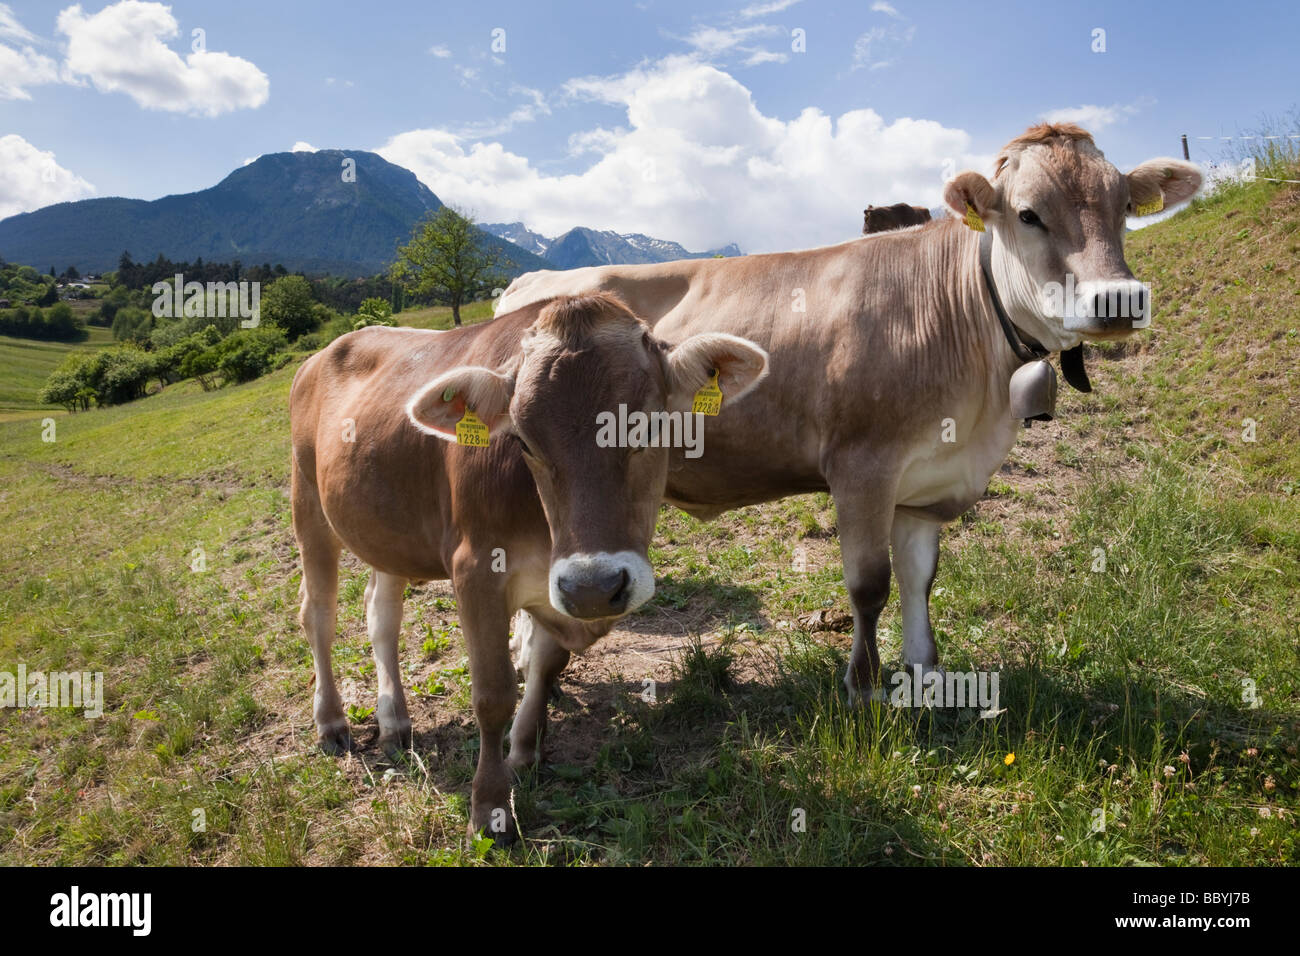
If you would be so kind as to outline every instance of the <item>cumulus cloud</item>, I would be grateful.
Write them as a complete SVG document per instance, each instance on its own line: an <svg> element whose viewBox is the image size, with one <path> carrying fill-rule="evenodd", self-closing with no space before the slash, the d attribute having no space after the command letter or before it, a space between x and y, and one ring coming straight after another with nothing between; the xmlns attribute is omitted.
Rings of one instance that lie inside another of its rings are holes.
<svg viewBox="0 0 1300 956"><path fill-rule="evenodd" d="M306 141L298 141L293 144L290 151L293 152L315 152L319 150Z"/></svg>
<svg viewBox="0 0 1300 956"><path fill-rule="evenodd" d="M615 76L577 78L564 85L566 96L613 105L625 112L626 125L581 131L569 137L569 153L591 163L579 173L551 173L550 156L539 164L492 141L474 141L446 129L424 128L398 133L376 151L412 171L445 201L473 209L486 221L521 221L550 236L579 225L664 236L699 250L735 241L748 251L791 249L839 241L859 234L864 205L904 201L932 206L940 204L945 170L989 166L989 157L971 155L969 134L928 120L901 118L888 123L872 109L857 109L834 118L811 106L789 121L762 114L748 89L726 71L680 55Z"/></svg>
<svg viewBox="0 0 1300 956"><path fill-rule="evenodd" d="M884 0L878 0L872 4L870 9L874 12L882 13L892 17L901 19L902 17L898 10L889 3Z"/></svg>
<svg viewBox="0 0 1300 956"><path fill-rule="evenodd" d="M164 4L137 0L123 0L87 17L78 4L59 12L56 29L67 37L66 70L75 77L87 77L100 92L122 92L132 97L142 108L214 116L237 109L260 107L269 95L269 79L256 65L245 59L221 52L195 51L183 58L164 43L179 35L178 22Z"/></svg>
<svg viewBox="0 0 1300 956"><path fill-rule="evenodd" d="M451 52L445 45L435 45L430 48L428 52L436 58L448 58L452 56Z"/></svg>
<svg viewBox="0 0 1300 956"><path fill-rule="evenodd" d="M83 198L95 192L95 187L84 179L59 166L52 151L41 151L16 133L0 137L0 219L55 203Z"/></svg>

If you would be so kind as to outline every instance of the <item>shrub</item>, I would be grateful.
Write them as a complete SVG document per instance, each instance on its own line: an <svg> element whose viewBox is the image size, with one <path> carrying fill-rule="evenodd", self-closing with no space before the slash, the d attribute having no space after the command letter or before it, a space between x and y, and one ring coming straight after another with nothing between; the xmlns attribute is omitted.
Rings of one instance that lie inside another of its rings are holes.
<svg viewBox="0 0 1300 956"><path fill-rule="evenodd" d="M276 327L261 327L234 333L215 347L218 351L217 369L226 383L240 383L250 381L283 366L290 358L285 352L286 342L284 333Z"/></svg>
<svg viewBox="0 0 1300 956"><path fill-rule="evenodd" d="M310 283L302 275L287 275L271 284L261 295L260 308L260 317L283 330L288 339L292 340L315 329L322 316L314 307L320 304L314 302Z"/></svg>

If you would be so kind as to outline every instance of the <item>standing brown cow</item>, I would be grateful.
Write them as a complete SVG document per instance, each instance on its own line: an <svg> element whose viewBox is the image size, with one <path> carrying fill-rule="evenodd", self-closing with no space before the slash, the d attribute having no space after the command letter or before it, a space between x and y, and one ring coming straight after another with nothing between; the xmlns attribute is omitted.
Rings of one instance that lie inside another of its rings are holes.
<svg viewBox="0 0 1300 956"><path fill-rule="evenodd" d="M524 608L549 644L534 656L528 687L519 717L533 725L545 720L546 689L574 652L585 649L654 593L654 579L646 555L666 481L672 424L700 426L703 416L691 415L692 399L705 385L721 390L722 411L709 427L735 413L731 406L767 374L767 353L742 338L717 332L690 336L671 348L656 340L647 326L612 295L595 294L537 302L481 325L443 332L374 326L346 335L303 363L291 390L293 523L303 564L301 621L313 652L316 682L314 717L322 748L339 753L352 745L332 666L340 550L345 547L373 569L365 594L366 621L377 669L379 744L390 753L410 745L411 729L398 663L398 641L406 583L451 578L466 641L481 744L470 813L470 833L486 828L499 841L512 837L509 773L501 755L503 730L516 707L516 682L508 644L510 616ZM615 413L659 421L658 443L606 441L599 424ZM536 740L511 753L511 764L528 763Z"/></svg>
<svg viewBox="0 0 1300 956"><path fill-rule="evenodd" d="M928 208L900 203L885 207L868 206L864 213L863 235L867 235L926 223L932 220Z"/></svg>
<svg viewBox="0 0 1300 956"><path fill-rule="evenodd" d="M505 309L560 292L615 290L669 342L706 329L743 331L771 353L773 374L709 440L715 453L698 462L672 456L667 500L700 518L794 494L829 490L835 499L847 588L854 615L854 645L845 683L853 701L880 687L875 625L890 591L891 558L901 597L904 664L931 670L939 661L929 617L929 595L937 567L940 528L976 503L1015 442L1019 423L1009 396L1012 377L1031 357L1056 352L1079 356L1081 342L1124 338L1149 320L1149 292L1130 272L1123 251L1126 217L1145 216L1193 197L1203 179L1197 167L1181 160L1158 157L1124 174L1107 161L1087 132L1071 124L1035 126L1003 147L991 179L969 170L947 183L943 199L956 218L807 251L637 266L620 265L527 274L514 281L500 302ZM514 732L533 736L537 728L517 725Z"/></svg>

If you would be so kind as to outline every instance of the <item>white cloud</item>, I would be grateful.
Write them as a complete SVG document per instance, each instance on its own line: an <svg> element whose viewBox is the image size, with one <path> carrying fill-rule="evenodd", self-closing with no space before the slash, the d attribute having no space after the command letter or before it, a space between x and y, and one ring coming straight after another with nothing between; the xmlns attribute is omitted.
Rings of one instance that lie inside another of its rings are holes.
<svg viewBox="0 0 1300 956"><path fill-rule="evenodd" d="M1095 133L1140 112L1142 108L1154 105L1155 100L1143 97L1128 104L1118 104L1103 106L1089 104L1052 110L1039 115L1041 120L1051 123L1073 123Z"/></svg>
<svg viewBox="0 0 1300 956"><path fill-rule="evenodd" d="M12 39L26 43L36 42L36 37L20 23L10 7L5 4L0 4L0 37Z"/></svg>
<svg viewBox="0 0 1300 956"><path fill-rule="evenodd" d="M744 61L744 65L749 66L757 65L768 62L786 62L789 58L788 54L781 52L772 52L759 49L752 52Z"/></svg>
<svg viewBox="0 0 1300 956"><path fill-rule="evenodd" d="M771 0L771 2L754 4L739 11L739 17L745 19L751 19L765 16L783 11L797 4L801 0Z"/></svg>
<svg viewBox="0 0 1300 956"><path fill-rule="evenodd" d="M441 128L416 129L396 134L377 150L384 158L413 170L444 201L474 209L486 221L523 221L543 234L556 235L576 225L663 236L700 250L736 241L747 251L791 249L839 241L859 234L864 205L904 201L931 206L940 204L946 160L960 168L988 168L991 157L971 156L969 134L932 121L901 118L888 123L871 109L856 109L834 118L811 106L789 121L761 114L747 88L728 73L691 57L677 56L615 76L577 78L564 85L565 95L615 105L626 112L626 127L589 129L569 137L570 156L586 158L590 165L574 173L549 173L549 157L539 164L492 141L475 141Z"/></svg>
<svg viewBox="0 0 1300 956"><path fill-rule="evenodd" d="M435 57L440 58L448 58L452 56L451 52L445 45L435 45L430 48L428 52Z"/></svg>
<svg viewBox="0 0 1300 956"><path fill-rule="evenodd" d="M0 135L0 218L40 208L50 204L84 198L95 192L95 187L84 179L59 166L53 152L40 150L18 134Z"/></svg>
<svg viewBox="0 0 1300 956"><path fill-rule="evenodd" d="M37 52L30 44L40 41L20 23L10 7L0 2L0 38L23 43L21 50L0 43L0 100L30 100L27 87L57 82L60 78L56 62L49 57Z"/></svg>
<svg viewBox="0 0 1300 956"><path fill-rule="evenodd" d="M895 18L902 19L902 16L896 8L884 0L877 0L871 6L871 11L882 13Z"/></svg>
<svg viewBox="0 0 1300 956"><path fill-rule="evenodd" d="M915 26L890 25L873 28L862 34L855 41L852 70L864 69L875 70L883 69L893 65L906 47L910 45L915 34Z"/></svg>
<svg viewBox="0 0 1300 956"><path fill-rule="evenodd" d="M684 39L688 44L706 55L712 56L720 54L741 46L748 39L776 32L776 28L765 25L756 25L745 27L701 27Z"/></svg>
<svg viewBox="0 0 1300 956"><path fill-rule="evenodd" d="M73 76L87 76L100 92L126 92L143 108L215 116L235 109L260 107L269 97L269 79L253 62L223 52L193 51L183 59L163 42L177 37L180 28L169 7L159 3L122 0L86 17L78 4L59 12L57 30L68 37L65 67Z"/></svg>
<svg viewBox="0 0 1300 956"><path fill-rule="evenodd" d="M57 82L59 78L59 71L54 60L37 52L30 46L26 46L20 51L0 44L0 100L29 100L31 97L26 88L32 86Z"/></svg>
<svg viewBox="0 0 1300 956"><path fill-rule="evenodd" d="M293 144L290 151L293 152L315 152L319 150L306 141L298 141Z"/></svg>
<svg viewBox="0 0 1300 956"><path fill-rule="evenodd" d="M457 131L457 135L468 138L477 139L499 135L508 132L518 125L535 121L539 116L552 114L550 107L541 91L519 85L512 85L509 90L510 94L524 97L527 101L514 108L504 119L483 121L468 124Z"/></svg>

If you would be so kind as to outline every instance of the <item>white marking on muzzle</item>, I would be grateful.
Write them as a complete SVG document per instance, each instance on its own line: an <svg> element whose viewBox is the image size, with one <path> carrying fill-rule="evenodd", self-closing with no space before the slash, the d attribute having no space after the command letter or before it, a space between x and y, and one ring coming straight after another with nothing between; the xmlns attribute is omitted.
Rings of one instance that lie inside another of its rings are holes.
<svg viewBox="0 0 1300 956"><path fill-rule="evenodd" d="M636 609L650 599L654 593L654 577L652 568L646 558L633 551L625 550L616 553L600 552L589 554L578 553L552 562L549 577L549 596L552 607L566 616L572 616L564 605L564 596L559 587L559 579L568 575L589 576L594 578L625 571L629 579L626 587L628 598L625 608L613 616L620 616Z"/></svg>
<svg viewBox="0 0 1300 956"><path fill-rule="evenodd" d="M1151 299L1149 286L1135 279L1124 280L1088 281L1078 284L1073 301L1067 300L1064 326L1066 330L1085 332L1117 329L1122 327L1143 328L1150 326Z"/></svg>

